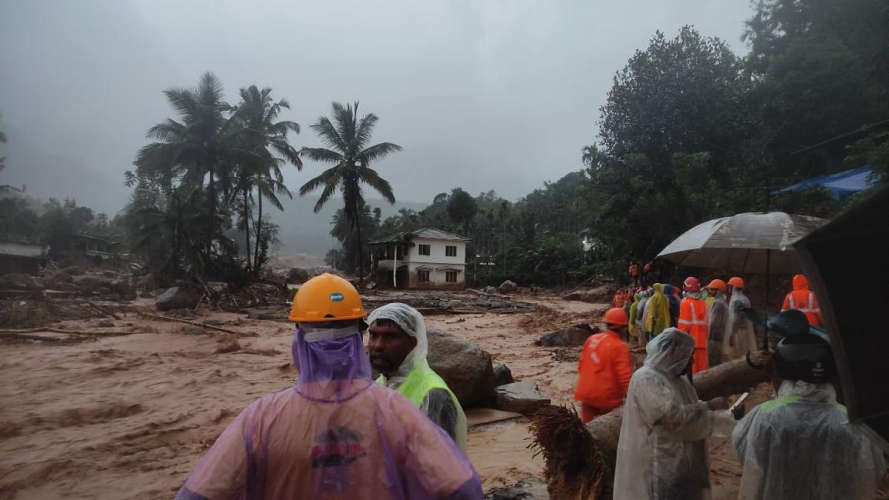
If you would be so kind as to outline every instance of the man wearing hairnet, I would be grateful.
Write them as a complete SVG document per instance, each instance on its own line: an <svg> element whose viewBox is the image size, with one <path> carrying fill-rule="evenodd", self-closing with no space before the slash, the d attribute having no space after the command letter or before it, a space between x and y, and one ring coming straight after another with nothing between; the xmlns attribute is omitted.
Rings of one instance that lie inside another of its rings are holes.
<svg viewBox="0 0 889 500"><path fill-rule="evenodd" d="M772 357L772 364L777 376L781 379L776 398L759 405L739 422L732 435L732 442L743 468L740 497L744 499L802 498L811 499L872 499L877 497L877 492L886 473L886 464L882 451L869 439L861 425L850 423L844 406L837 402L835 388L829 381L833 375L833 359L830 346L826 340L808 332L809 326L806 316L800 311L791 310L780 313L786 330L805 332L785 336L779 341Z"/></svg>
<svg viewBox="0 0 889 500"><path fill-rule="evenodd" d="M297 324L292 343L293 363L300 374L295 385L253 401L230 423L194 469L176 496L176 500L335 499L366 500L449 499L482 499L481 483L465 454L406 398L372 381L370 363L363 345L359 322L365 314L358 292L346 279L324 273L302 284L294 299L290 319Z"/></svg>
<svg viewBox="0 0 889 500"><path fill-rule="evenodd" d="M431 369L426 359L428 344L424 318L415 308L402 303L390 303L374 310L368 317L368 349L372 366L381 373L376 382L398 391L414 403L434 422L450 435L461 449L465 449L466 433L466 419L459 401L441 377Z"/></svg>
<svg viewBox="0 0 889 500"><path fill-rule="evenodd" d="M707 402L699 401L696 391L687 377L693 361L695 341L691 336L675 328L668 328L646 345L647 355L643 366L633 373L625 403L615 469L614 500L675 499L692 500L709 498L709 473L706 438L713 433L728 435L735 421L728 411L723 411L727 406L726 398L716 398Z"/></svg>

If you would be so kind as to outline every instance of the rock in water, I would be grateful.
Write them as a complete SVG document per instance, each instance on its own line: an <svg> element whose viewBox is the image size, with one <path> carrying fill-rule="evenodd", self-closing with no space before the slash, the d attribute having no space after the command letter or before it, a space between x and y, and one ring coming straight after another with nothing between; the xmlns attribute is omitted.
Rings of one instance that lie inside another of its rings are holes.
<svg viewBox="0 0 889 500"><path fill-rule="evenodd" d="M509 368L504 364L498 364L493 367L495 381L495 385L498 386L509 384L515 381L513 377Z"/></svg>
<svg viewBox="0 0 889 500"><path fill-rule="evenodd" d="M483 292L489 294L495 294L499 291L496 287L489 285L485 287L484 286Z"/></svg>
<svg viewBox="0 0 889 500"><path fill-rule="evenodd" d="M526 381L524 382L517 382L500 386L496 388L497 396L497 408L506 411L512 411L526 415L530 415L536 412L537 410L550 404L550 399L546 398L539 394L536 383Z"/></svg>
<svg viewBox="0 0 889 500"><path fill-rule="evenodd" d="M585 324L572 326L546 334L535 343L538 345L551 347L556 346L564 347L567 346L578 346L583 345L586 340L589 336L599 332L598 327L591 327Z"/></svg>
<svg viewBox="0 0 889 500"><path fill-rule="evenodd" d="M165 311L173 309L190 308L194 308L198 303L202 296L200 291L193 288L177 286L168 289L156 298L155 304L158 311Z"/></svg>
<svg viewBox="0 0 889 500"><path fill-rule="evenodd" d="M502 293L511 293L517 291L518 285L514 282L510 280L505 280L497 289Z"/></svg>
<svg viewBox="0 0 889 500"><path fill-rule="evenodd" d="M496 397L495 386L495 379L490 355L474 343L460 338L438 329L433 328L428 331L428 361L432 369L443 378L464 408L480 405L494 401Z"/></svg>

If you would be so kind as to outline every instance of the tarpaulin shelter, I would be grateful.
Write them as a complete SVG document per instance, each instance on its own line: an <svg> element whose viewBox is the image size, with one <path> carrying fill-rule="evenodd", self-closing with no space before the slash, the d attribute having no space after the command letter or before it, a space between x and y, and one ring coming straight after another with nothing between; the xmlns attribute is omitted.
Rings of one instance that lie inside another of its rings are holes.
<svg viewBox="0 0 889 500"><path fill-rule="evenodd" d="M790 186L771 192L772 195L784 194L816 187L822 187L830 191L833 196L838 199L862 191L871 187L876 182L874 174L871 168L865 166L840 172L834 174L810 178L796 183Z"/></svg>
<svg viewBox="0 0 889 500"><path fill-rule="evenodd" d="M839 215L827 224L794 243L803 268L814 286L834 353L846 406L851 420L863 422L880 437L882 446L889 451L889 340L889 326L885 316L889 308L889 187L884 187Z"/></svg>

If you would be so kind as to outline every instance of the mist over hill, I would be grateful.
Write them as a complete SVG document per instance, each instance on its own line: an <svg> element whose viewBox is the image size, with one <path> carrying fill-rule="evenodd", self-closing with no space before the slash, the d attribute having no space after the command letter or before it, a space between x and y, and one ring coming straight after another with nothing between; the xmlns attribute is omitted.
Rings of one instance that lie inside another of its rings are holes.
<svg viewBox="0 0 889 500"><path fill-rule="evenodd" d="M313 209L318 197L312 196L300 197L295 195L292 200L283 197L282 202L284 206L284 212L272 208L263 215L269 215L270 219L281 227L279 237L281 244L276 253L280 254L307 253L318 255L323 257L329 249L336 247L340 244L330 234L332 217L342 205L342 199L331 199L320 212L314 214ZM421 210L427 204L415 202L398 202L391 204L383 200L368 199L367 202L371 209L379 207L382 212L382 218L397 214L399 209L404 208L415 210Z"/></svg>

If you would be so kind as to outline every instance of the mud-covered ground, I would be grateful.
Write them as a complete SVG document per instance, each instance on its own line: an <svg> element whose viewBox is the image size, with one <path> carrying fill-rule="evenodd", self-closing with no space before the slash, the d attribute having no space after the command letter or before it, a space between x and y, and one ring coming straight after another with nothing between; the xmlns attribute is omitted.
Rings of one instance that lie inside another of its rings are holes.
<svg viewBox="0 0 889 500"><path fill-rule="evenodd" d="M105 320L100 328L96 320L63 322L63 327L100 331L125 330L138 333L70 344L4 342L0 348L0 498L61 498L154 499L171 498L198 459L227 424L250 401L291 384L296 374L290 363L291 326L283 322L249 320L242 314L209 312L195 319L240 332L235 336L177 323L148 320L129 312L120 320ZM576 354L569 349L535 347L534 341L548 331L586 319L597 320L605 306L537 296L519 298L545 307L539 312L527 314L471 314L430 316L427 323L474 341L494 356L495 362L507 363L516 379L537 381L541 392L558 404L571 404L576 374ZM472 428L468 440L468 454L487 488L513 483L527 476L541 476L543 463L527 449L529 436L525 419ZM711 467L715 498L735 498L740 469L726 440L711 440ZM151 311L150 301L136 302ZM768 396L763 388L758 399Z"/></svg>

